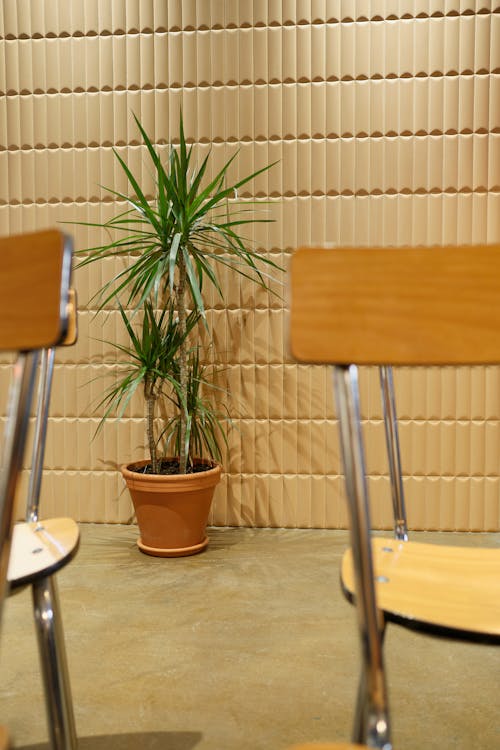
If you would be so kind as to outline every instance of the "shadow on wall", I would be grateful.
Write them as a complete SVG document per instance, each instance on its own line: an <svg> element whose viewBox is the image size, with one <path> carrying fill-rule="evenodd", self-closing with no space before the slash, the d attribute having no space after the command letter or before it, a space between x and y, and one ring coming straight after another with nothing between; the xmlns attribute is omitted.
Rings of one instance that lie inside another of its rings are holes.
<svg viewBox="0 0 500 750"><path fill-rule="evenodd" d="M202 738L202 733L198 732L145 732L114 735L102 735L91 737L78 737L78 744L79 750L136 750L140 748L144 750L182 750L193 750ZM47 750L48 743L41 743L34 745L24 746L18 750Z"/></svg>

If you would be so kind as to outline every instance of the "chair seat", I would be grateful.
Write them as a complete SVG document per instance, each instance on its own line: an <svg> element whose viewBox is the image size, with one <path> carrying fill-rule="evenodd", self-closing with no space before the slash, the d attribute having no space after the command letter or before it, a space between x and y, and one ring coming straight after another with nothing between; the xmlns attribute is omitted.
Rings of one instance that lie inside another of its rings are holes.
<svg viewBox="0 0 500 750"><path fill-rule="evenodd" d="M40 578L53 574L66 565L75 556L79 543L79 527L72 518L52 518L37 522L19 523L14 526L7 578L12 588L29 584Z"/></svg>
<svg viewBox="0 0 500 750"><path fill-rule="evenodd" d="M466 640L500 642L500 549L445 546L410 541L406 542L383 538L373 538L372 542L378 606L385 614L387 620L394 621L407 627L431 631L439 635L448 635ZM352 556L350 548L343 556L341 578L344 593L352 601L354 597L354 582Z"/></svg>
<svg viewBox="0 0 500 750"><path fill-rule="evenodd" d="M308 744L295 745L287 749L290 750L360 750L367 749L367 745L363 745L348 743L306 743Z"/></svg>

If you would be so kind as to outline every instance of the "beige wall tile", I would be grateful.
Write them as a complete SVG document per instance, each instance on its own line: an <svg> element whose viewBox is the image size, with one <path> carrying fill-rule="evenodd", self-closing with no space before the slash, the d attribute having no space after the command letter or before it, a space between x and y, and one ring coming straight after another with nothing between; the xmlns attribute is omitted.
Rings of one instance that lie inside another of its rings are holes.
<svg viewBox="0 0 500 750"><path fill-rule="evenodd" d="M131 112L136 112L162 152L177 135L178 110L182 105L188 134L200 158L212 150L211 176L232 155L240 152L229 177L233 180L274 160L278 164L242 191L243 197L272 200L265 208L276 222L253 227L248 236L258 249L285 267L293 250L303 244L361 245L464 244L500 241L499 25L490 3L456 0L429 2L404 0L224 2L133 0L33 3L24 0L4 0L0 17L0 44L5 62L0 68L0 209L0 233L14 233L75 221L101 221L126 207L109 190L128 191L111 148L139 172L146 192L154 191ZM207 290L207 310L214 327L235 421L224 480L218 489L211 519L214 524L336 528L347 523L329 370L295 365L287 350L286 288L278 298L223 271L221 277L228 305L223 307L213 290ZM456 370L400 370L396 375L410 519L419 528L500 528L498 450L500 386L498 368L460 368ZM120 423L109 423L93 438L103 408L94 408L115 376L118 353L108 341L126 342L122 324L113 310L95 318L94 291L121 267L119 261L76 270L74 280L79 292L80 336L75 348L58 351L43 490L44 513L69 513L83 520L128 522L133 513L116 466L143 453L142 400L137 393ZM391 515L377 372L369 368L361 373L362 411L365 422L374 524L389 527ZM101 242L98 231L67 225L79 250ZM0 393L5 394L9 377L8 357L0 359Z"/></svg>

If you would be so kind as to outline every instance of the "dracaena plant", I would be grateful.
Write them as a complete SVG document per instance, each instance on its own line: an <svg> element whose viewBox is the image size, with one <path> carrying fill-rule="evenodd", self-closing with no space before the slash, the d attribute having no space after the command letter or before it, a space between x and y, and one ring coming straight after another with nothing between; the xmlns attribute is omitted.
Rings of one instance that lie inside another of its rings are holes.
<svg viewBox="0 0 500 750"><path fill-rule="evenodd" d="M183 451L182 440L184 435L185 444L184 449L188 456L202 456L207 454L218 461L222 460L221 442L227 446L226 426L232 422L226 410L214 406L214 397L220 395L224 398L226 391L218 386L212 377L208 378L207 374L211 368L200 361L200 347L195 346L189 354L187 387L184 394L178 387L171 388L168 399L173 406L173 415L168 418L160 438L164 443L164 452L172 451L174 455L180 455ZM186 429L182 428L183 414L186 414ZM182 403L185 397L187 403Z"/></svg>
<svg viewBox="0 0 500 750"><path fill-rule="evenodd" d="M156 411L153 407L164 394L162 382L170 385L174 413L167 421L165 433L179 454L179 473L184 473L193 460L193 451L203 446L215 457L219 456L221 425L217 408L205 396L207 383L199 359L199 347L194 340L197 326L203 326L209 335L203 296L204 284L211 284L223 300L224 292L217 273L224 266L266 288L275 270L281 270L273 261L254 250L241 234L249 225L270 220L253 216L253 202L236 200L238 190L273 165L268 166L228 185L229 170L236 155L229 159L213 178L207 178L211 152L197 166L194 147L187 145L181 112L179 123L179 144L168 147L168 156L164 162L136 115L135 121L145 144L149 169L154 176L154 196L146 196L138 179L115 149L114 154L127 180L131 195L108 189L119 201L126 202L129 208L103 223L82 223L86 226L102 229L110 239L106 243L86 250L80 267L117 256L125 260L124 267L96 293L99 309L116 303L127 328L132 344L128 352L134 365L132 373L107 395L105 417L117 406L121 414L141 377L147 406L147 432L153 472L159 468L152 428ZM166 327L171 348L162 354L162 367L156 366L145 375L147 363L157 362L155 345L164 337ZM132 317L143 310L142 337L133 330Z"/></svg>
<svg viewBox="0 0 500 750"><path fill-rule="evenodd" d="M120 418L138 388L142 388L146 406L146 427L151 473L156 474L161 471L161 458L158 454L158 446L164 444L163 456L171 445L175 455L181 454L180 431L182 415L186 415L185 450L187 457L208 455L218 460L222 458L220 441L228 442L224 428L229 419L221 409L216 409L208 395L219 388L204 376L207 368L200 363L200 346L194 345L188 356L188 386L184 394L179 387L179 376L178 352L182 340L174 309L170 303L160 310L155 310L148 299L144 304L141 316L130 316L118 302L119 311L130 341L130 346L108 341L127 359L118 367L118 380L106 389L98 405L104 407L104 413L98 427L100 431L108 415L117 414ZM173 414L167 417L165 426L158 435L155 429L160 404L165 401L173 405ZM200 315L195 311L190 311L186 321L186 336L196 325Z"/></svg>

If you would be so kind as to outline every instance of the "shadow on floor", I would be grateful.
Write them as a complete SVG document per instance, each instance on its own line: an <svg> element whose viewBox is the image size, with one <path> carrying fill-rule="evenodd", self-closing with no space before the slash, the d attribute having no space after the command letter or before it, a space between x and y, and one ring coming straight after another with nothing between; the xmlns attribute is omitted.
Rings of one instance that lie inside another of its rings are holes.
<svg viewBox="0 0 500 750"><path fill-rule="evenodd" d="M136 750L140 748L144 750L193 750L201 740L203 735L199 732L163 732L146 732L112 735L101 735L90 737L78 737L78 750ZM48 743L39 743L39 744L24 746L16 750L48 750Z"/></svg>

